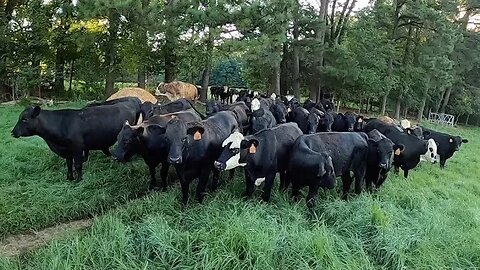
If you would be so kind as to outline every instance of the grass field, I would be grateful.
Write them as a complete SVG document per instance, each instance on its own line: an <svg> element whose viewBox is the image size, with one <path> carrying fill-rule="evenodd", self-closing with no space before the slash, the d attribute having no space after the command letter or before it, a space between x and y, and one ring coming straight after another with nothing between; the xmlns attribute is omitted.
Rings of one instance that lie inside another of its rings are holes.
<svg viewBox="0 0 480 270"><path fill-rule="evenodd" d="M166 192L148 193L148 170L141 160L126 164L119 164L99 153L94 153L84 167L84 181L72 184L66 180L66 168L64 161L54 155L40 138L12 139L10 132L22 108L18 107L0 108L0 135L4 139L0 149L0 237L32 230L37 230L73 219L94 216L93 225L88 229L51 242L46 246L17 258L0 258L0 269L263 269L480 269L480 150L480 129L443 129L470 139L448 163L446 170L440 170L438 166L423 164L412 172L408 180L391 174L381 190L374 194L365 193L345 201L339 199L339 189L320 193L317 203L318 217L309 218L304 201L294 203L275 187L271 203L265 204L258 200L259 190L251 201L239 198L244 186L240 172L232 182L228 182L217 192L208 196L203 205L192 202L185 208L181 207L178 183Z"/></svg>

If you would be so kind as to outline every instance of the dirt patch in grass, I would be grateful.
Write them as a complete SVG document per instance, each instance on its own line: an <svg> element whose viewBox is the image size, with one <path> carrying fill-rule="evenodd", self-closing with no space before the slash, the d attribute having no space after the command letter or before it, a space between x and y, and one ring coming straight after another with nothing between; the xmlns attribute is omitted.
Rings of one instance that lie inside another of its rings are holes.
<svg viewBox="0 0 480 270"><path fill-rule="evenodd" d="M11 257L16 257L32 250L37 249L49 242L55 239L61 238L62 236L66 236L73 232L75 232L89 227L92 223L92 219L84 219L80 220L77 220L64 223L37 231L26 234L19 234L8 236L2 241L0 243L0 256Z"/></svg>

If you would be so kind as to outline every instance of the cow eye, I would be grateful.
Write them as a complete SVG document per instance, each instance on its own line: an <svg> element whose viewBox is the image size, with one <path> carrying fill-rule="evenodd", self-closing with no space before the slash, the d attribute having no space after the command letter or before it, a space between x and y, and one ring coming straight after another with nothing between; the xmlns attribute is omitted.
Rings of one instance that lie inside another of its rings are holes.
<svg viewBox="0 0 480 270"><path fill-rule="evenodd" d="M186 142L187 141L187 137L184 137L182 140L182 142Z"/></svg>
<svg viewBox="0 0 480 270"><path fill-rule="evenodd" d="M429 150L431 152L433 152L433 148L430 147Z"/></svg>
<svg viewBox="0 0 480 270"><path fill-rule="evenodd" d="M236 154L239 153L240 149L239 151L239 148L235 148L231 149L232 153Z"/></svg>
<svg viewBox="0 0 480 270"><path fill-rule="evenodd" d="M22 119L21 122L25 123L26 121L27 123L27 119Z"/></svg>

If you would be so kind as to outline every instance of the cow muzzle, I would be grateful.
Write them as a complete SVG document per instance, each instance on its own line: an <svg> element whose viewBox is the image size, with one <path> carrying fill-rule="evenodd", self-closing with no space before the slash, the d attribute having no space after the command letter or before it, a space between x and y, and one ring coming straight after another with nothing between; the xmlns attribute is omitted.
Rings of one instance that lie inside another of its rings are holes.
<svg viewBox="0 0 480 270"><path fill-rule="evenodd" d="M380 163L379 165L380 169L385 170L387 170L388 169L388 165L384 163Z"/></svg>
<svg viewBox="0 0 480 270"><path fill-rule="evenodd" d="M178 156L180 157L169 157L168 159L169 163L174 165L177 164L181 164L182 162L182 157Z"/></svg>
<svg viewBox="0 0 480 270"><path fill-rule="evenodd" d="M218 170L222 171L226 169L226 164L218 161L215 161L214 163L214 167Z"/></svg>

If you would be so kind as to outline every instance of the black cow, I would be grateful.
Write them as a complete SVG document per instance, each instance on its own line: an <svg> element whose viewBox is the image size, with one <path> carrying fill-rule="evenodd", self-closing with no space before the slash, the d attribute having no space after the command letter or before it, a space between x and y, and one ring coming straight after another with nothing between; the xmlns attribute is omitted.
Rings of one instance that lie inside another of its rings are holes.
<svg viewBox="0 0 480 270"><path fill-rule="evenodd" d="M312 134L318 132L328 132L332 131L332 127L334 120L332 113L327 112L327 113L321 111L315 107L314 107L310 109L310 113L308 116L308 125L307 132L308 134Z"/></svg>
<svg viewBox="0 0 480 270"><path fill-rule="evenodd" d="M215 161L222 152L222 143L233 131L238 129L237 121L233 112L229 111L222 111L198 123L187 123L181 119L173 119L169 121L165 127L160 127L159 134L165 133L168 151L168 156L167 160L170 164L174 165L179 176L182 190L182 201L185 205L188 200L188 195L190 183L193 179L200 178L196 190L196 197L198 202L202 202L204 197L207 183ZM212 187L216 188L218 182L219 172L213 169L213 180Z"/></svg>
<svg viewBox="0 0 480 270"><path fill-rule="evenodd" d="M189 100L181 98L175 101L168 103L164 105L155 105L146 102L142 106L142 113L146 115L144 115L144 120L148 119L154 115L160 115L167 114L191 109L195 110L204 120L206 118L202 113L197 110Z"/></svg>
<svg viewBox="0 0 480 270"><path fill-rule="evenodd" d="M82 180L82 167L84 160L83 154L91 150L102 150L106 155L110 155L109 149L115 142L117 136L126 120L135 124L140 109L129 102L121 102L116 104L99 106L87 107L80 110L71 109L55 110L53 111L43 110L39 107L27 107L20 115L19 119L12 132L12 136L17 137L27 137L37 135L44 139L47 144L52 151L61 157L66 159L67 167L68 171L67 176L67 180L73 180L73 164L77 173L77 180Z"/></svg>
<svg viewBox="0 0 480 270"><path fill-rule="evenodd" d="M277 172L280 174L281 187L285 185L285 175L288 163L288 159L291 152L291 148L296 139L303 134L295 123L286 123L275 127L263 130L253 135L245 137L238 133L232 133L223 143L224 148L222 153L215 163L216 167L221 170L232 169L238 166L245 166L246 180L246 190L243 196L250 197L254 190L254 185L258 186L265 182L262 197L263 201L269 201L275 176Z"/></svg>
<svg viewBox="0 0 480 270"><path fill-rule="evenodd" d="M377 189L383 184L387 177L393 160L393 152L401 147L395 145L392 141L378 131L379 130L374 129L368 133L368 146L367 167L365 177L366 186L369 191L373 190L372 189L372 182Z"/></svg>
<svg viewBox="0 0 480 270"><path fill-rule="evenodd" d="M200 116L193 111L188 110L170 114L155 116L137 126L131 126L127 121L118 135L116 146L112 151L112 155L115 160L124 163L129 161L134 154L140 154L149 168L151 180L150 185L150 189L156 189L160 187L165 190L168 185L167 180L167 176L169 165L167 161L168 150L164 135L161 128L167 124L169 120L176 118L181 119L188 123L201 121ZM156 167L162 162L161 174L162 185L159 186L156 179Z"/></svg>
<svg viewBox="0 0 480 270"><path fill-rule="evenodd" d="M325 112L332 112L334 109L334 104L331 99L322 99L320 102L325 110Z"/></svg>
<svg viewBox="0 0 480 270"><path fill-rule="evenodd" d="M270 110L274 117L277 123L280 124L286 123L287 111L287 106L281 102L282 101L278 99L272 106L271 104Z"/></svg>
<svg viewBox="0 0 480 270"><path fill-rule="evenodd" d="M305 109L302 107L295 107L289 114L289 121L292 122L296 123L305 135L308 132L309 126L308 118L310 113Z"/></svg>
<svg viewBox="0 0 480 270"><path fill-rule="evenodd" d="M364 116L357 116L356 119L354 126L354 130L355 132L359 132L363 131L364 127L366 123Z"/></svg>
<svg viewBox="0 0 480 270"><path fill-rule="evenodd" d="M93 102L91 103L86 105L85 107L93 107L105 105L114 105L118 103L125 103L123 102L131 103L137 110L141 110L142 103L140 99L136 97L121 97L123 98L114 99L101 102Z"/></svg>
<svg viewBox="0 0 480 270"><path fill-rule="evenodd" d="M207 101L206 106L206 113L208 117L211 116L220 111L232 111L235 115L239 126L243 130L241 131L245 133L250 130L250 120L251 112L249 107L243 102L236 102L232 104L222 104L215 101Z"/></svg>
<svg viewBox="0 0 480 270"><path fill-rule="evenodd" d="M395 151L393 164L395 167L395 172L398 173L398 168L401 167L404 171L404 177L408 178L408 171L416 167L420 161L420 156L426 153L428 149L428 142L407 134L398 129L398 127L388 124L378 119L372 119L365 126L363 131L367 133L375 129L376 129L388 138L399 147Z"/></svg>
<svg viewBox="0 0 480 270"><path fill-rule="evenodd" d="M423 133L423 128L419 126L411 126L413 127L403 128L404 132L410 135L412 135L422 140L425 139Z"/></svg>
<svg viewBox="0 0 480 270"><path fill-rule="evenodd" d="M309 186L309 193L307 197L307 204L311 210L314 205L314 199L320 187L330 189L334 188L336 183L335 177L341 176L343 184L343 193L342 197L346 198L351 186L352 180L350 173L352 171L355 178L355 193L360 194L362 181L365 175L366 167L366 160L368 152L367 135L363 133L353 133L329 132L306 135L299 137L293 148L287 174L287 185L292 182L292 196L297 197L302 187Z"/></svg>
<svg viewBox="0 0 480 270"><path fill-rule="evenodd" d="M357 122L356 116L355 114L351 112L346 112L348 113L342 114L343 113L333 114L333 116L334 120L332 126L331 125L332 131L343 132L352 132L356 129L354 129L355 125Z"/></svg>
<svg viewBox="0 0 480 270"><path fill-rule="evenodd" d="M455 136L444 133L439 132L423 127L423 134L426 140L430 139L434 139L438 146L437 149L437 153L440 157L440 167L444 169L447 159L451 158L455 152L458 151L462 143L468 143L468 139L463 139L459 136Z"/></svg>
<svg viewBox="0 0 480 270"><path fill-rule="evenodd" d="M312 99L308 99L304 102L303 107L309 111L313 108L317 108L319 110L323 112L326 112L325 108L323 107L322 103L316 103L311 100Z"/></svg>
<svg viewBox="0 0 480 270"><path fill-rule="evenodd" d="M254 134L264 129L270 128L276 125L276 121L275 118L272 113L267 109L261 108L251 113L253 114L252 115L251 120L251 134Z"/></svg>

